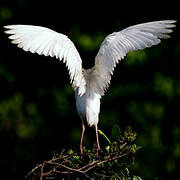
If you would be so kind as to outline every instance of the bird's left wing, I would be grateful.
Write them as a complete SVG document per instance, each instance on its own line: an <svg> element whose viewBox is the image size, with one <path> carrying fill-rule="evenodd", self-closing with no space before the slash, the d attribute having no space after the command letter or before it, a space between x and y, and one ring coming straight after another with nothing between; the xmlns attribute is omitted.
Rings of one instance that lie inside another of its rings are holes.
<svg viewBox="0 0 180 180"><path fill-rule="evenodd" d="M40 55L55 57L64 62L68 68L71 82L74 89L79 88L79 95L80 95L84 94L85 90L85 86L86 82L82 71L82 61L78 52L73 43L68 37L64 35L47 28L39 26L25 25L9 25L4 28L9 29L4 32L10 34L9 39L11 39L13 44L17 44L18 47L23 49L23 50L32 52L33 53L37 53Z"/></svg>
<svg viewBox="0 0 180 180"><path fill-rule="evenodd" d="M165 39L170 37L168 34L172 32L171 28L175 27L174 23L177 21L171 20L165 20L163 21L158 21L140 24L132 26L129 27L121 31L112 33L105 38L101 45L98 53L95 59L95 65L92 77L94 85L94 90L101 95L103 95L105 90L107 89L110 83L111 77L112 74L115 67L119 60L120 60L129 52L136 50L144 49L144 48L159 44L162 41L159 39Z"/></svg>

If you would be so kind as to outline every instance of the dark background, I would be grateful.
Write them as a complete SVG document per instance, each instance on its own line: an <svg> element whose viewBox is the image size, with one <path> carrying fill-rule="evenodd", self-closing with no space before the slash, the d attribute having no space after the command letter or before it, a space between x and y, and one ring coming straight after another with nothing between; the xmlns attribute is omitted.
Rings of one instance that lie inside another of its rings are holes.
<svg viewBox="0 0 180 180"><path fill-rule="evenodd" d="M69 84L69 76L64 64L53 58L41 56L25 52L11 44L4 32L3 26L10 24L27 24L43 26L50 28L56 31L67 35L75 44L83 60L83 66L88 68L93 66L95 57L100 44L106 35L124 28L131 25L155 20L174 19L179 20L178 11L175 7L180 5L174 2L148 1L139 2L103 1L85 1L81 2L77 1L61 1L21 0L0 0L0 107L0 168L1 176L7 179L24 179L25 175L36 165L46 159L51 158L53 151L59 151L63 148L79 148L79 143L81 122L76 112L73 90ZM159 179L175 179L177 173L180 160L180 126L179 122L180 94L180 44L179 27L177 22L177 28L175 29L171 39L164 41L159 45L146 50L129 53L124 60L120 62L114 73L110 88L105 97L102 98L99 128L109 136L110 135L113 124L118 124L123 129L129 125L138 133L137 144L142 147L137 154L134 169L134 174L138 175L146 180ZM85 145L90 146L95 142L94 131L89 128L85 138ZM101 145L105 144L104 139L100 138Z"/></svg>

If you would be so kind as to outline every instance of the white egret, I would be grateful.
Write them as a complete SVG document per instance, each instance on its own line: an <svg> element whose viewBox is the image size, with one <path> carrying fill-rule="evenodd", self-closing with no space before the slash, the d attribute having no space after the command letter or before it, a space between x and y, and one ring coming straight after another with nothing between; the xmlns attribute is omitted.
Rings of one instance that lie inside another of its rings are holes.
<svg viewBox="0 0 180 180"><path fill-rule="evenodd" d="M77 110L82 121L82 129L80 143L80 152L82 155L83 151L82 146L85 129L84 121L87 121L88 126L94 126L96 134L97 152L101 149L100 148L98 137L98 126L100 107L100 100L109 86L113 71L119 61L124 58L127 53L133 51L143 49L160 43L162 39L170 38L169 33L171 33L176 21L172 20L165 20L163 21L157 21L131 26L121 31L112 33L105 38L101 45L98 53L95 58L95 64L93 68L86 70L82 68L82 61L80 56L72 41L66 36L44 27L28 25L9 25L4 27L8 29L4 33L10 34L9 39L11 39L13 44L17 44L18 47L30 52L42 55L54 57L54 56L65 63L68 69L72 86L75 92L76 104Z"/></svg>

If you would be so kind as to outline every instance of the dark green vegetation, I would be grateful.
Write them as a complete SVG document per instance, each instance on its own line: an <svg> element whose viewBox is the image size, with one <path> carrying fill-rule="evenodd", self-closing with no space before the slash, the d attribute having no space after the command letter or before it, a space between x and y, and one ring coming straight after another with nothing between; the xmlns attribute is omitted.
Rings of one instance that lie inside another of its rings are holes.
<svg viewBox="0 0 180 180"><path fill-rule="evenodd" d="M130 2L117 6L115 2L111 1L106 4L103 2L98 4L91 1L79 4L75 0L72 5L69 1L63 3L59 0L58 2L27 0L0 0L0 82L1 86L0 91L0 166L1 176L7 179L15 178L19 180L24 179L26 174L34 167L44 161L52 158L52 151L61 152L61 148L70 149L79 149L79 143L81 122L76 112L73 90L69 84L69 78L65 65L54 58L41 56L25 52L11 44L3 32L3 26L9 24L29 24L45 26L67 35L72 39L80 53L83 60L83 65L88 68L92 66L99 46L104 37L114 31L118 31L128 26L138 23L156 20L171 19L179 19L176 9L177 4L173 3L165 3L155 6L152 1L134 5ZM138 134L136 142L141 148L136 154L135 163L133 168L134 174L146 180L159 179L157 180L171 179L175 179L180 161L180 125L179 121L180 117L179 111L180 103L180 47L179 24L169 40L165 40L159 45L150 49L129 53L125 59L116 67L110 88L105 97L102 97L99 127L109 138L114 124L118 124L123 129L130 125ZM94 129L86 128L85 141L85 146L90 150L95 141ZM100 144L102 148L107 146L107 140L100 136Z"/></svg>

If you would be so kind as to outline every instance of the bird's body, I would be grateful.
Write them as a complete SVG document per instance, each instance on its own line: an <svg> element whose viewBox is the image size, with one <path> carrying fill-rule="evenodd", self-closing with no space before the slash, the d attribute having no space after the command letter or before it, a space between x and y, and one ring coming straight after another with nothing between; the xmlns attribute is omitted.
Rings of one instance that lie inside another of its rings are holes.
<svg viewBox="0 0 180 180"><path fill-rule="evenodd" d="M93 68L86 70L82 68L82 61L80 56L72 41L66 36L44 27L28 25L14 25L6 26L7 30L6 33L12 35L8 38L12 39L12 43L25 50L42 55L54 57L58 58L64 62L68 68L72 85L75 92L76 104L77 110L82 121L82 129L80 145L80 150L82 154L82 145L85 128L84 121L87 121L88 126L94 126L96 131L97 149L98 151L100 149L97 130L98 120L99 122L100 100L109 86L114 69L119 61L125 57L128 52L139 50L159 44L161 40L169 38L169 33L171 33L176 21L172 20L165 20L163 21L157 21L135 25L127 28L118 32L115 32L107 36L102 43L95 59L95 64Z"/></svg>
<svg viewBox="0 0 180 180"><path fill-rule="evenodd" d="M94 125L97 125L99 120L100 104L100 100L101 96L99 94L91 92L92 91L86 91L82 96L78 95L78 90L75 91L76 104L77 110L80 117L83 121L87 120L87 123L90 127Z"/></svg>
<svg viewBox="0 0 180 180"><path fill-rule="evenodd" d="M81 120L85 121L86 120L88 125L90 126L97 125L99 120L100 105L100 101L101 95L96 92L94 92L93 85L93 77L92 77L95 70L96 69L92 68L90 69L86 69L88 70L83 69L83 73L85 78L86 84L86 91L82 96L78 94L79 89L77 88L75 91L76 106L77 108L78 113L81 119Z"/></svg>

